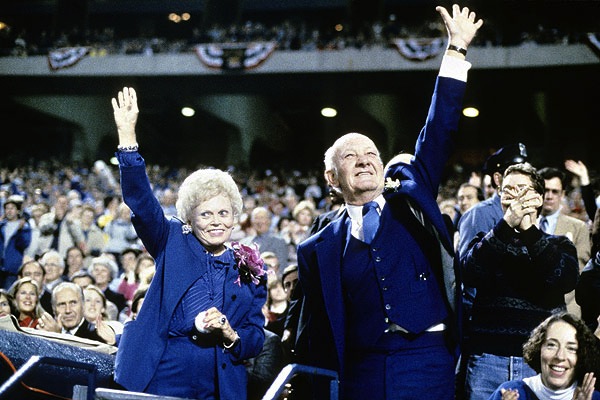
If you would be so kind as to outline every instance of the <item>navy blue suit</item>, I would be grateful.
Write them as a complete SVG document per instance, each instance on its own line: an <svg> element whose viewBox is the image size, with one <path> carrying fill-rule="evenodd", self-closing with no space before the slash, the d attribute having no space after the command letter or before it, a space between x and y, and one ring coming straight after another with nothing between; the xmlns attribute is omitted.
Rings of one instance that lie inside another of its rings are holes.
<svg viewBox="0 0 600 400"><path fill-rule="evenodd" d="M392 354L400 354L405 350L426 349L428 345L426 328L443 321L448 327L447 332L435 334L442 336L448 348L450 369L458 354L460 297L455 290L459 283L452 242L436 200L445 167L453 148L452 134L457 131L463 96L466 84L459 80L443 77L438 77L427 120L416 142L414 157L410 164L398 163L388 169L386 176L399 181L400 185L395 189L383 192L387 203L381 213L380 228L370 246L350 237L350 220L347 212L298 246L299 279L305 296L305 306L309 316L304 329L307 336L306 348L298 349L306 363L337 371L342 379L342 398L411 398L410 388L399 387L398 393L377 392L378 388L369 385L369 376L365 377L366 387L359 393L343 392L345 375L362 380L364 375L391 374L407 374L405 367L396 362L380 367L370 359L370 352ZM344 273L352 263L361 268L366 263L373 264L372 272L366 272L354 290L360 300L349 296ZM383 333L388 323L396 323L409 330L407 335ZM347 372L348 366L360 367L361 362L366 368L359 374ZM411 265L407 260L414 254L420 260L417 265ZM425 271L413 273L404 273L413 268L417 271L425 264L430 264ZM429 370L428 366L417 361L416 371ZM455 390L453 386L446 388L452 397ZM425 353L412 360L427 358ZM357 252L348 257L349 248ZM404 378L398 375L396 381L401 382Z"/></svg>
<svg viewBox="0 0 600 400"><path fill-rule="evenodd" d="M129 165L122 160L123 154L119 153L120 161L121 182L124 199L133 212L132 221L140 238L156 262L156 271L137 319L126 323L119 344L115 366L115 381L127 389L140 392L145 391L166 358L178 364L189 362L188 368L197 380L206 379L202 370L194 370L193 358L197 357L195 347L182 338L180 348L169 339L169 323L180 300L193 283L206 273L209 255L195 236L182 233L182 222L175 218L167 218L152 192L143 160L136 152L132 157L139 157L135 164ZM263 330L264 318L261 309L266 300L266 287L264 283L257 285L243 283L239 285L234 283L238 274L236 270L228 269L225 278L222 313L226 315L231 325L238 333L240 341L228 351L217 344L214 351L216 373L210 370L207 375L216 374L219 398L239 400L240 396L245 397L247 377L244 360L257 356L262 349L265 335ZM164 377L161 383L164 388L169 386L169 377ZM179 348L192 349L186 353L177 355ZM189 381L190 387L196 383Z"/></svg>

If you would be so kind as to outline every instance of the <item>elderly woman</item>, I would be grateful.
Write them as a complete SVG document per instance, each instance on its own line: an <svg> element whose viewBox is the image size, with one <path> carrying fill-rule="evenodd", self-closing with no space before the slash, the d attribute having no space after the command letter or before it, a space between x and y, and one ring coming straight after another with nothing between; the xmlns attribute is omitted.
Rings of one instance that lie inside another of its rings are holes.
<svg viewBox="0 0 600 400"><path fill-rule="evenodd" d="M257 356L261 351L264 340L262 307L266 300L266 276L262 260L254 249L234 243L230 247L226 245L242 208L242 200L236 184L230 175L217 169L200 169L186 178L179 189L177 204L178 218L166 217L150 186L145 163L138 151L135 128L139 111L135 89L125 87L112 102L119 137L118 156L123 197L133 213L132 222L145 247L155 260L156 271L137 318L125 324L116 359L115 381L128 390L168 396L201 399L245 399L247 378L243 360Z"/></svg>
<svg viewBox="0 0 600 400"><path fill-rule="evenodd" d="M561 312L550 316L533 330L528 340L523 347L524 360L539 374L533 377L505 382L491 395L490 400L552 400L596 400L600 399L600 392L594 390L596 379L593 373L599 374L600 346L598 340L584 322L572 314Z"/></svg>

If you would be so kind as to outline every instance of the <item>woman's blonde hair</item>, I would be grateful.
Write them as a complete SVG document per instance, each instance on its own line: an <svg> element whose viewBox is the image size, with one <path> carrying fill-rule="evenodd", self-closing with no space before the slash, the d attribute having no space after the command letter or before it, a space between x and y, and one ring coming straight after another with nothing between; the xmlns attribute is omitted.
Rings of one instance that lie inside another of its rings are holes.
<svg viewBox="0 0 600 400"><path fill-rule="evenodd" d="M35 289L36 293L36 305L34 311L34 318L40 318L43 314L44 311L40 303L40 296L41 290L37 282L31 277L27 276L19 279L15 281L9 289L9 293L12 298L13 303L14 307L14 311L18 314L20 314L20 309L19 311L16 296L17 292L23 284L29 283L33 285ZM15 315L18 317L20 315Z"/></svg>
<svg viewBox="0 0 600 400"><path fill-rule="evenodd" d="M179 189L176 205L178 216L183 222L189 223L191 219L193 209L203 202L220 195L224 195L230 199L235 220L242 212L243 203L242 198L237 185L229 173L216 169L201 169L192 173L184 180Z"/></svg>

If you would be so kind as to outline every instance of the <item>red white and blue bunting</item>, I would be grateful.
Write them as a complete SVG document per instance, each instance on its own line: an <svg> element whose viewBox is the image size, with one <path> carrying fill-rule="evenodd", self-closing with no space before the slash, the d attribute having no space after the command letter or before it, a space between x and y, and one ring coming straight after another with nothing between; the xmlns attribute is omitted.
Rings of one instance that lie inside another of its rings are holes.
<svg viewBox="0 0 600 400"><path fill-rule="evenodd" d="M85 47L69 47L65 48L61 48L49 51L48 60L49 65L52 70L57 70L63 68L69 67L74 65L86 56L89 52L89 48Z"/></svg>
<svg viewBox="0 0 600 400"><path fill-rule="evenodd" d="M254 42L252 43L220 43L200 44L195 47L196 54L204 65L210 68L216 68L224 70L242 70L255 68L267 59L273 52L277 46L277 42Z"/></svg>
<svg viewBox="0 0 600 400"><path fill-rule="evenodd" d="M446 46L446 40L441 38L409 38L405 39L401 38L396 38L391 40L402 56L411 61L423 61L437 56L445 50Z"/></svg>

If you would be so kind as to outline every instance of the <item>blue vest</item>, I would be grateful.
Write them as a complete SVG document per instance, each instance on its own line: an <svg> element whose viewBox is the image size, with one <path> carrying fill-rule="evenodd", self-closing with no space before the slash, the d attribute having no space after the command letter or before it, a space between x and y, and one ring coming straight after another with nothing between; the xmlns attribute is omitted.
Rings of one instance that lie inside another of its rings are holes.
<svg viewBox="0 0 600 400"><path fill-rule="evenodd" d="M379 230L370 246L351 236L347 244L342 267L342 280L345 303L347 330L347 343L350 348L368 348L374 346L390 323L394 323L415 334L420 333L428 328L445 320L448 314L438 275L433 272L435 267L441 271L441 264L438 242L414 216L404 201L400 200L401 206L384 207Z"/></svg>

